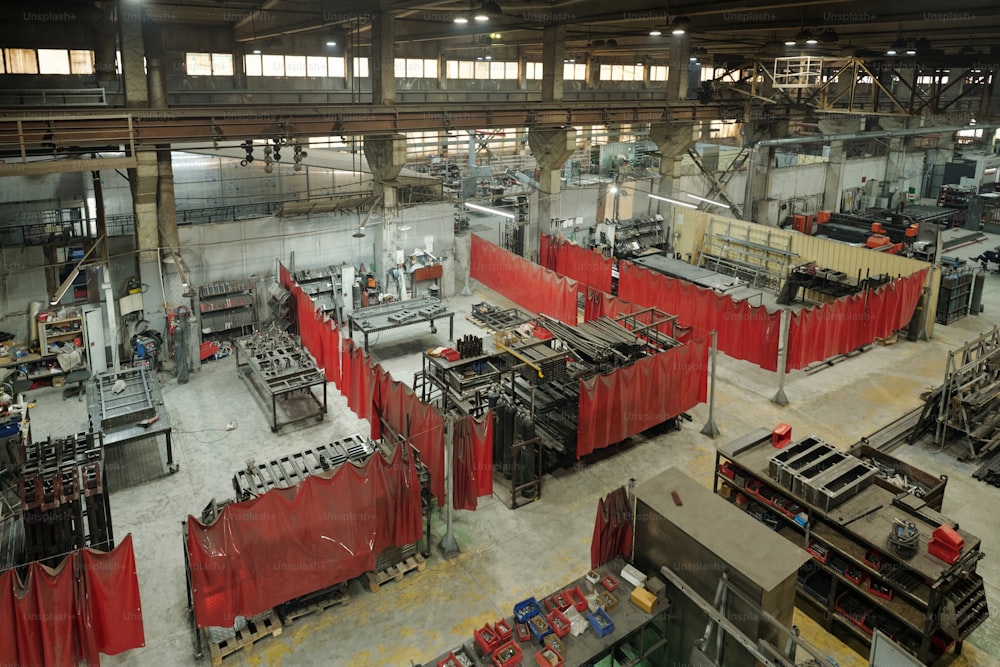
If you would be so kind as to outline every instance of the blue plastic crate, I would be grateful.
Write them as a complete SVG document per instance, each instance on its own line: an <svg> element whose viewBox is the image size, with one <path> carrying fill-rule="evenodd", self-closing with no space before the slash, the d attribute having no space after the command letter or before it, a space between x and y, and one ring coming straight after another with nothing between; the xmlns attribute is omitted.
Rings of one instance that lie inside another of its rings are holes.
<svg viewBox="0 0 1000 667"><path fill-rule="evenodd" d="M595 612L586 614L586 618L594 630L598 637L604 637L614 631L614 626L613 622L603 609L598 608ZM597 620L599 616L604 622L604 624Z"/></svg>
<svg viewBox="0 0 1000 667"><path fill-rule="evenodd" d="M540 614L541 610L538 602L535 597L531 597L515 604L513 609L513 613L516 620L523 623L534 616Z"/></svg>
<svg viewBox="0 0 1000 667"><path fill-rule="evenodd" d="M537 618L542 619L545 625L545 630L541 631L535 627L535 623L530 621L528 623L529 628L534 638L541 643L544 643L545 636L552 634L552 630L550 626L543 615L539 614L538 613Z"/></svg>

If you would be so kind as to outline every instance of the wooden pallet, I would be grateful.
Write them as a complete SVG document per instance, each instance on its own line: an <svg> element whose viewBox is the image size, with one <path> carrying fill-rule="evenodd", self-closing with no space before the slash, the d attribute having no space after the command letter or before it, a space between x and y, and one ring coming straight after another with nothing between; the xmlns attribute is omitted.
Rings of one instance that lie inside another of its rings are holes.
<svg viewBox="0 0 1000 667"><path fill-rule="evenodd" d="M326 593L314 595L316 597L308 596L300 603L293 602L282 605L277 609L283 625L289 625L296 619L312 613L319 612L331 607L339 605L348 606L351 597L340 589Z"/></svg>
<svg viewBox="0 0 1000 667"><path fill-rule="evenodd" d="M279 636L282 631L281 619L273 612L266 617L258 621L248 620L246 627L236 632L235 636L218 642L208 641L212 666L218 667L224 658L245 649L249 649L253 644L269 636Z"/></svg>
<svg viewBox="0 0 1000 667"><path fill-rule="evenodd" d="M465 319L482 329L485 329L488 335L491 335L496 332L485 322L470 315L465 317Z"/></svg>
<svg viewBox="0 0 1000 667"><path fill-rule="evenodd" d="M404 561L391 566L380 572L369 572L365 575L367 579L369 587L372 592L377 592L381 586L391 580L397 581L401 581L407 572L418 571L423 571L426 567L426 562L422 555L418 553Z"/></svg>

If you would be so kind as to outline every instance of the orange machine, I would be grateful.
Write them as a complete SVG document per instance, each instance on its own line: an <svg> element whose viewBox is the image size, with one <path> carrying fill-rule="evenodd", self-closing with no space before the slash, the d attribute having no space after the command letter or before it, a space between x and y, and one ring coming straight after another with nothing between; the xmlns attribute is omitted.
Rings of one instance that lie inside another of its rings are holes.
<svg viewBox="0 0 1000 667"><path fill-rule="evenodd" d="M812 235L814 230L814 222L815 216L804 214L793 214L793 229L803 234Z"/></svg>

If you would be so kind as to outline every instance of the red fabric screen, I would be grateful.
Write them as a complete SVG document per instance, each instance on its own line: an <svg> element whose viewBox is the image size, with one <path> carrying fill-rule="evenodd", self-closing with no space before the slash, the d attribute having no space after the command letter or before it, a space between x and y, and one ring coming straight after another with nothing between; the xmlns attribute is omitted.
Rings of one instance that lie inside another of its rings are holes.
<svg viewBox="0 0 1000 667"><path fill-rule="evenodd" d="M764 306L751 306L745 301L735 302L728 296L636 266L628 262L620 262L618 297L632 303L657 307L668 313L677 315L680 324L694 327L699 336L715 329L718 333L718 349L735 358L747 360L767 370L777 370L778 344L780 333L780 312L769 313Z"/></svg>
<svg viewBox="0 0 1000 667"><path fill-rule="evenodd" d="M492 413L487 412L485 416L479 419L469 415L458 420L455 425L454 454L455 486L454 509L476 510L478 497L492 495L493 457Z"/></svg>
<svg viewBox="0 0 1000 667"><path fill-rule="evenodd" d="M899 278L874 290L848 296L793 314L789 327L788 358L787 369L803 369L811 363L849 352L892 334L906 326L912 317L923 288L927 271L923 270L904 278Z"/></svg>
<svg viewBox="0 0 1000 667"><path fill-rule="evenodd" d="M0 665L75 667L82 659L89 665L100 665L99 653L112 655L144 645L144 631L131 534L107 554L88 550L78 551L68 556L58 568L52 569L35 562L30 564L23 585L13 569L0 573Z"/></svg>
<svg viewBox="0 0 1000 667"><path fill-rule="evenodd" d="M198 627L232 627L236 616L252 616L291 599L348 580L374 569L377 555L388 546L400 546L420 540L422 531L420 491L412 457L403 457L404 448L399 447L390 462L377 453L362 468L342 463L329 477L311 476L294 489L274 489L255 499L226 506L213 524L205 525L189 516L187 548L189 553L196 619Z"/></svg>
<svg viewBox="0 0 1000 667"><path fill-rule="evenodd" d="M690 409L706 399L708 360L711 338L704 336L692 342L640 360L630 366L619 368L610 373L581 381L580 388L577 445L577 459L625 439Z"/></svg>
<svg viewBox="0 0 1000 667"><path fill-rule="evenodd" d="M327 317L315 304L311 297L293 280L285 267L279 263L279 283L291 292L295 302L296 320L302 344L316 360L317 366L324 369L326 380L339 386L341 381L340 345L339 326L335 321Z"/></svg>
<svg viewBox="0 0 1000 667"><path fill-rule="evenodd" d="M586 285L610 294L612 286L612 259L606 258L600 253L560 239L555 239L547 235L542 235L540 242L540 264L545 268L577 281L581 291Z"/></svg>
<svg viewBox="0 0 1000 667"><path fill-rule="evenodd" d="M575 282L509 252L472 234L471 243L471 277L510 299L532 313L545 313L565 323L574 325L578 323L576 291L577 287Z"/></svg>
<svg viewBox="0 0 1000 667"><path fill-rule="evenodd" d="M632 553L632 510L625 487L620 487L599 501L591 547L591 564L593 570L620 555L631 561Z"/></svg>
<svg viewBox="0 0 1000 667"><path fill-rule="evenodd" d="M585 304L585 322L605 316L613 319L618 316L632 314L641 308L631 303L589 287Z"/></svg>

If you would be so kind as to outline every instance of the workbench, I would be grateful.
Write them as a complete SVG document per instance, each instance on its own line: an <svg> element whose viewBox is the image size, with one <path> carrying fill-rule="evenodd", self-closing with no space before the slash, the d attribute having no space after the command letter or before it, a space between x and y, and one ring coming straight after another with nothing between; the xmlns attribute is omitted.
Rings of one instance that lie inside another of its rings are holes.
<svg viewBox="0 0 1000 667"><path fill-rule="evenodd" d="M168 471L174 474L180 467L174 463L172 452L172 427L169 413L164 404L161 389L155 373L143 368L136 368L99 374L86 385L87 410L91 429L102 432L105 449L149 438L155 442L161 434L165 439ZM112 388L119 378L126 382L126 389L117 395L113 393Z"/></svg>
<svg viewBox="0 0 1000 667"><path fill-rule="evenodd" d="M271 432L277 432L280 426L314 418L318 421L324 420L327 410L327 386L325 374L318 368L314 359L296 339L286 332L279 331L265 334L260 332L236 339L234 347L238 372L271 420ZM297 395L302 399L307 408L297 413L291 402ZM315 386L322 386L322 402L312 391ZM281 402L280 411L284 413L284 418L279 425L279 398Z"/></svg>
<svg viewBox="0 0 1000 667"><path fill-rule="evenodd" d="M356 327L364 336L364 349L368 351L370 334L429 321L432 333L437 333L434 321L447 317L449 321L449 341L454 340L454 313L446 308L440 299L431 297L420 298L371 306L353 311L348 318L350 338L352 338Z"/></svg>
<svg viewBox="0 0 1000 667"><path fill-rule="evenodd" d="M564 647L563 664L576 667L589 666L611 657L613 665L657 664L666 665L667 622L671 604L666 600L661 600L651 615L630 602L633 586L619 574L626 563L623 558L617 557L608 563L595 569L602 576L612 574L618 583L618 588L611 593L617 601L615 608L606 612L614 625L614 630L604 637L599 637L590 625L579 637L568 634L560 640ZM461 650L468 655L475 655L476 664L494 664L491 659L484 660L475 654L474 639L470 638L461 648L457 647L423 664L427 667L435 667L451 653ZM516 631L511 639L520 647L523 654L522 665L535 664L535 653L543 647L535 638L525 642L517 641ZM590 585L583 576L542 597L535 597L545 613L543 600L576 585L586 594ZM516 627L511 614L505 618L512 628ZM599 582L593 589L600 591L605 590Z"/></svg>

